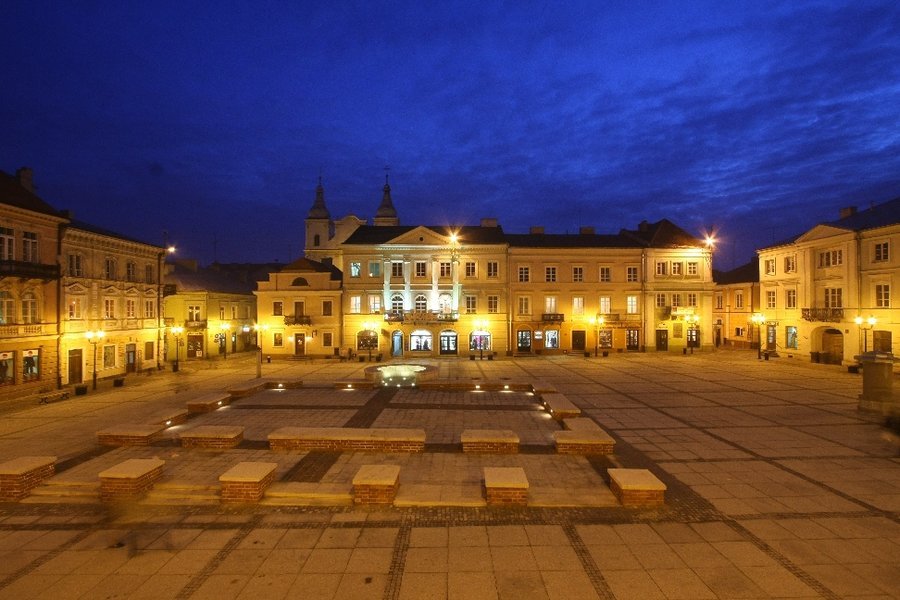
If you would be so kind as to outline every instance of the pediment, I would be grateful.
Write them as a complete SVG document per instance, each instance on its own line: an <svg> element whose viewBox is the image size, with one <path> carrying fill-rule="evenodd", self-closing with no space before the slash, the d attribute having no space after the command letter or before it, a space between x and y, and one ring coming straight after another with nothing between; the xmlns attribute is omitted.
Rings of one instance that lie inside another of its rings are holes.
<svg viewBox="0 0 900 600"><path fill-rule="evenodd" d="M449 237L438 233L424 226L419 226L407 232L388 241L385 245L422 246L446 246L450 244Z"/></svg>
<svg viewBox="0 0 900 600"><path fill-rule="evenodd" d="M113 295L118 295L119 291L117 287L111 285L105 287L101 290L104 294Z"/></svg>
<svg viewBox="0 0 900 600"><path fill-rule="evenodd" d="M845 234L851 233L850 230L833 226L831 225L821 224L814 227L796 239L796 242L805 242L832 237Z"/></svg>
<svg viewBox="0 0 900 600"><path fill-rule="evenodd" d="M140 290L137 288L132 286L124 290L125 295L130 296L135 296L140 295Z"/></svg>
<svg viewBox="0 0 900 600"><path fill-rule="evenodd" d="M88 292L88 288L80 283L74 283L65 287L65 292L68 294L84 294Z"/></svg>

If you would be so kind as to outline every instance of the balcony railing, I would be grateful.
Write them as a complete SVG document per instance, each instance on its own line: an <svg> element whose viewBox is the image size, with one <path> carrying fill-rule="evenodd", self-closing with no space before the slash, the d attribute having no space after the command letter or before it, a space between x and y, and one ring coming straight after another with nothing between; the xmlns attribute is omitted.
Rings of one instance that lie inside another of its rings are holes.
<svg viewBox="0 0 900 600"><path fill-rule="evenodd" d="M44 333L43 324L10 324L6 325L0 325L0 338L22 337L32 335L40 335ZM54 329L49 329L47 333L51 333Z"/></svg>
<svg viewBox="0 0 900 600"><path fill-rule="evenodd" d="M19 277L29 279L51 280L60 278L60 270L58 265L52 264L44 264L22 261L0 260L0 277Z"/></svg>
<svg viewBox="0 0 900 600"><path fill-rule="evenodd" d="M542 321L547 322L564 322L564 313L543 313L541 319Z"/></svg>
<svg viewBox="0 0 900 600"><path fill-rule="evenodd" d="M384 315L384 320L387 322L404 322L404 314L401 312L394 311L396 312L386 312Z"/></svg>
<svg viewBox="0 0 900 600"><path fill-rule="evenodd" d="M311 317L307 315L285 315L284 318L284 325L311 325Z"/></svg>
<svg viewBox="0 0 900 600"><path fill-rule="evenodd" d="M387 322L402 322L406 321L414 323L454 322L459 320L459 312L417 311L392 311L384 314L384 320Z"/></svg>
<svg viewBox="0 0 900 600"><path fill-rule="evenodd" d="M203 329L207 328L207 320L186 320L184 327L187 329Z"/></svg>
<svg viewBox="0 0 900 600"><path fill-rule="evenodd" d="M801 315L804 320L810 321L833 322L837 323L843 321L843 308L801 308Z"/></svg>

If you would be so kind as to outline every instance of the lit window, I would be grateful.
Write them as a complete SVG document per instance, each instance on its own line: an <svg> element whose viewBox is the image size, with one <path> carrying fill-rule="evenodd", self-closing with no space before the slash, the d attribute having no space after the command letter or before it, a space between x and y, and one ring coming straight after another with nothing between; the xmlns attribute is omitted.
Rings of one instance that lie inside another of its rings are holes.
<svg viewBox="0 0 900 600"><path fill-rule="evenodd" d="M350 304L349 307L349 312L353 314L359 314L361 311L361 295L353 295L349 297Z"/></svg>
<svg viewBox="0 0 900 600"><path fill-rule="evenodd" d="M116 303L114 298L105 298L104 301L104 319L116 319Z"/></svg>
<svg viewBox="0 0 900 600"><path fill-rule="evenodd" d="M549 314L553 314L557 312L557 298L554 296L546 296L545 299L545 308L544 312Z"/></svg>
<svg viewBox="0 0 900 600"><path fill-rule="evenodd" d="M584 315L584 298L576 296L572 300L572 313L575 315Z"/></svg>
<svg viewBox="0 0 900 600"><path fill-rule="evenodd" d="M604 314L610 314L611 310L611 297L607 296L601 296L599 300L599 313Z"/></svg>
<svg viewBox="0 0 900 600"><path fill-rule="evenodd" d="M682 263L678 262L673 262L671 265L671 274L674 275L678 276L682 275Z"/></svg>
<svg viewBox="0 0 900 600"><path fill-rule="evenodd" d="M626 296L626 312L629 314L638 314L638 297L633 295Z"/></svg>
<svg viewBox="0 0 900 600"><path fill-rule="evenodd" d="M764 271L766 275L776 275L776 263L775 259L766 259L764 262Z"/></svg>
<svg viewBox="0 0 900 600"><path fill-rule="evenodd" d="M518 315L527 315L531 314L530 305L530 298L526 296L518 296Z"/></svg>
<svg viewBox="0 0 900 600"><path fill-rule="evenodd" d="M369 312L374 314L375 313L379 313L381 310L381 305L382 299L381 295L377 294L373 294L368 297L369 299Z"/></svg>
<svg viewBox="0 0 900 600"><path fill-rule="evenodd" d="M369 261L368 265L369 273L369 277L376 278L381 276L381 261Z"/></svg>
<svg viewBox="0 0 900 600"><path fill-rule="evenodd" d="M350 276L353 278L359 278L361 275L361 262L355 261L350 263Z"/></svg>
<svg viewBox="0 0 900 600"><path fill-rule="evenodd" d="M82 319L82 299L78 297L69 299L68 308L68 319Z"/></svg>

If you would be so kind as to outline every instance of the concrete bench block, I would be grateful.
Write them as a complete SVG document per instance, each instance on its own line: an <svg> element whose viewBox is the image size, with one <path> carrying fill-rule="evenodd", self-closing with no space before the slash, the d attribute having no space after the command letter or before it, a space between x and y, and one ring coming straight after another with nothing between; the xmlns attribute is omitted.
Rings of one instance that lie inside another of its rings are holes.
<svg viewBox="0 0 900 600"><path fill-rule="evenodd" d="M199 448L222 449L234 448L240 444L243 440L244 427L240 426L220 426L209 425L205 426L199 426L183 432L179 436L182 447L189 448Z"/></svg>
<svg viewBox="0 0 900 600"><path fill-rule="evenodd" d="M186 423L189 413L189 411L185 408L176 408L160 412L148 418L148 423L156 425L165 428Z"/></svg>
<svg viewBox="0 0 900 600"><path fill-rule="evenodd" d="M30 490L39 485L42 481L51 477L55 474L55 464L58 457L52 456L24 456L0 464L0 501L17 501L29 495Z"/></svg>
<svg viewBox="0 0 900 600"><path fill-rule="evenodd" d="M231 396L229 393L212 393L199 396L192 399L187 402L187 408L190 414L199 414L212 412L230 404Z"/></svg>
<svg viewBox="0 0 900 600"><path fill-rule="evenodd" d="M664 497L667 486L648 470L644 469L610 468L608 472L610 479L610 489L623 506L640 507L658 506L664 504Z"/></svg>
<svg viewBox="0 0 900 600"><path fill-rule="evenodd" d="M464 453L492 453L511 454L518 453L520 440L518 435L513 430L495 430L469 429L462 432L460 437Z"/></svg>
<svg viewBox="0 0 900 600"><path fill-rule="evenodd" d="M270 378L263 380L265 389L297 389L303 387L303 380L298 378L277 379Z"/></svg>
<svg viewBox="0 0 900 600"><path fill-rule="evenodd" d="M152 424L123 424L114 426L97 432L98 444L105 446L149 446L159 437L164 428L163 425L151 423Z"/></svg>
<svg viewBox="0 0 900 600"><path fill-rule="evenodd" d="M554 419L561 420L568 418L579 417L582 411L578 407L562 394L558 393L544 393L540 395L542 403Z"/></svg>
<svg viewBox="0 0 900 600"><path fill-rule="evenodd" d="M396 465L363 465L357 472L352 481L353 498L354 504L392 504L396 495L399 484L400 467Z"/></svg>
<svg viewBox="0 0 900 600"><path fill-rule="evenodd" d="M426 434L424 429L375 428L299 427L285 427L270 433L268 437L271 450L299 450L398 452L424 452Z"/></svg>
<svg viewBox="0 0 900 600"><path fill-rule="evenodd" d="M221 488L221 502L226 503L248 503L257 502L264 497L266 489L273 483L277 463L259 462L240 462L219 477Z"/></svg>
<svg viewBox="0 0 900 600"><path fill-rule="evenodd" d="M524 470L520 467L484 467L483 471L485 490L486 505L513 506L523 506L527 504L528 489L529 485Z"/></svg>
<svg viewBox="0 0 900 600"><path fill-rule="evenodd" d="M565 418L561 421L563 426L566 430L577 431L597 431L602 429L596 422L589 418L580 417L582 418L574 417L576 418Z"/></svg>
<svg viewBox="0 0 900 600"><path fill-rule="evenodd" d="M536 394L540 395L548 393L558 393L557 388L553 385L549 383L544 381L539 380L531 383L531 390Z"/></svg>
<svg viewBox="0 0 900 600"><path fill-rule="evenodd" d="M598 454L605 455L614 453L615 440L602 429L598 428L593 430L569 430L552 432L558 454L577 454L581 455L592 454Z"/></svg>
<svg viewBox="0 0 900 600"><path fill-rule="evenodd" d="M377 383L373 380L359 379L344 379L342 380L336 380L334 383L334 389L373 389Z"/></svg>
<svg viewBox="0 0 900 600"><path fill-rule="evenodd" d="M228 389L227 392L231 399L243 397L252 395L266 388L266 381L260 379L256 379L245 383L236 385Z"/></svg>
<svg viewBox="0 0 900 600"><path fill-rule="evenodd" d="M100 489L101 501L111 501L133 499L142 495L152 488L155 481L161 477L164 464L164 460L156 459L129 459L104 471L99 474L101 484Z"/></svg>

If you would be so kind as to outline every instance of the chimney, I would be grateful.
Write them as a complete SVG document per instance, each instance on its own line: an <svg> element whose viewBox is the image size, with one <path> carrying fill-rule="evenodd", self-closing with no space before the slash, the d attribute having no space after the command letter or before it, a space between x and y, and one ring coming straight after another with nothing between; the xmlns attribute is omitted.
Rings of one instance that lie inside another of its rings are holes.
<svg viewBox="0 0 900 600"><path fill-rule="evenodd" d="M498 218L481 218L481 227L486 228L494 228L498 227Z"/></svg>
<svg viewBox="0 0 900 600"><path fill-rule="evenodd" d="M533 235L540 235L544 234L544 227L542 226L531 226L530 229L529 233Z"/></svg>
<svg viewBox="0 0 900 600"><path fill-rule="evenodd" d="M583 226L579 228L579 233L583 235L594 235L595 233L595 228L592 226Z"/></svg>
<svg viewBox="0 0 900 600"><path fill-rule="evenodd" d="M842 219L849 217L857 213L857 206L850 206L848 207L844 207L839 210L840 219Z"/></svg>
<svg viewBox="0 0 900 600"><path fill-rule="evenodd" d="M15 172L20 185L30 192L34 193L35 191L33 184L33 170L29 167L22 167Z"/></svg>

